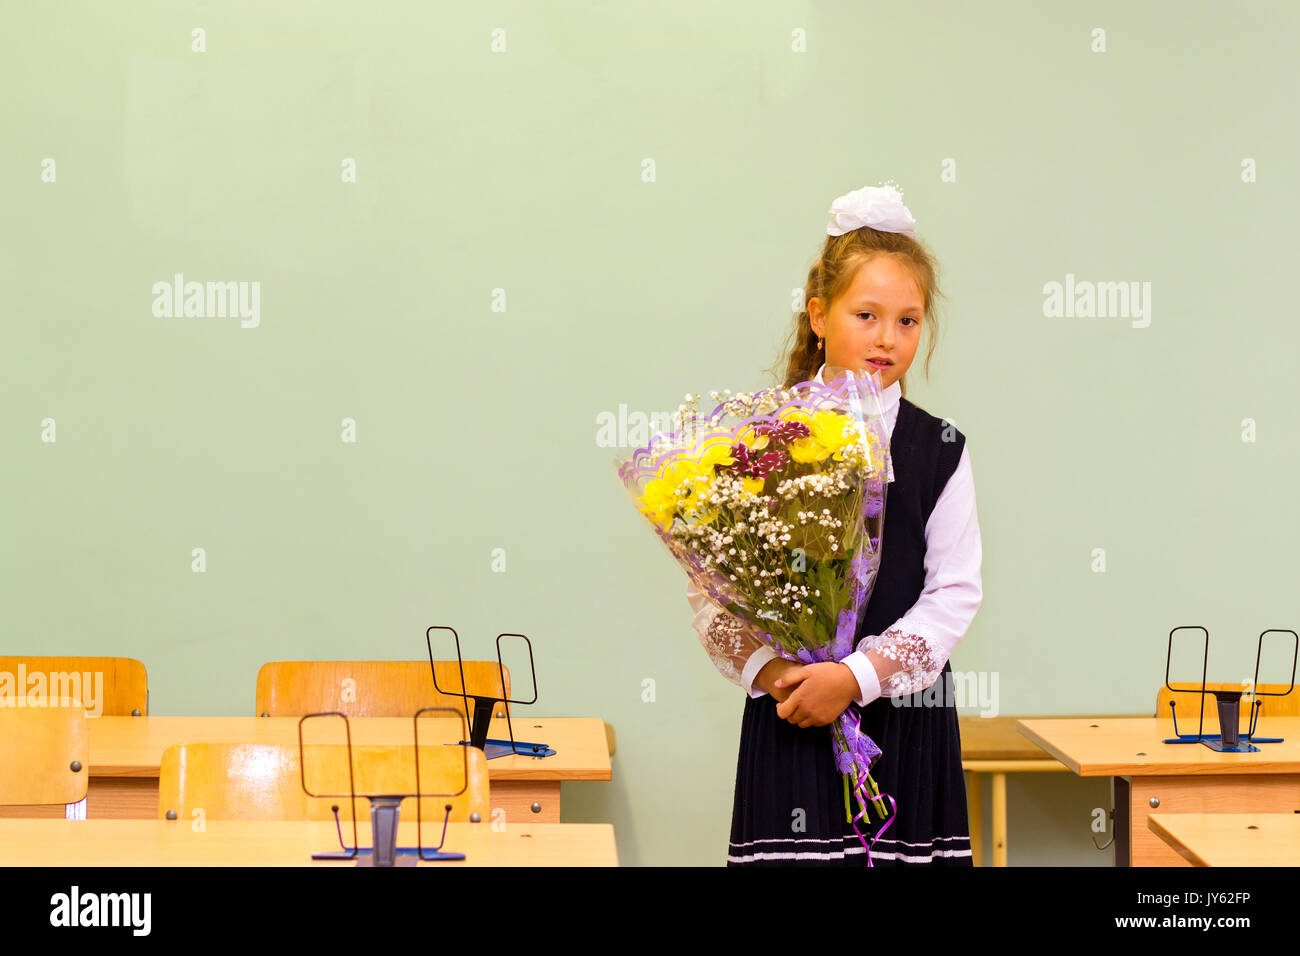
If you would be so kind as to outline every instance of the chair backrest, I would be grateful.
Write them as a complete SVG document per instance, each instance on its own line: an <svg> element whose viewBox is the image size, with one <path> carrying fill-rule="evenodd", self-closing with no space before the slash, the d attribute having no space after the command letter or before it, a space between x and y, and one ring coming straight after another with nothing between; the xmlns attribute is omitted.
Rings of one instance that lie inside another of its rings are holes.
<svg viewBox="0 0 1300 956"><path fill-rule="evenodd" d="M258 672L255 711L259 716L286 717L337 710L351 717L412 717L419 708L433 706L450 707L464 714L464 700L459 696L436 692L427 659L423 661L278 661L265 663ZM466 693L510 697L510 674L503 664L506 687L502 688L497 661L464 661ZM463 690L457 661L436 661L438 685L451 692ZM498 705L497 712L504 712L505 705Z"/></svg>
<svg viewBox="0 0 1300 956"><path fill-rule="evenodd" d="M159 778L159 819L166 819L170 810L182 821L191 821L200 809L204 819L299 820L332 820L331 806L339 806L339 820L351 822L347 749L343 744L304 744L302 765L297 746L218 743L188 743L169 746L162 755ZM466 788L457 796L423 798L420 810L426 823L443 821L445 804L452 803L451 821L464 821L477 812L481 821L489 821L489 779L485 755L478 748L421 743L419 791L448 794ZM358 819L369 820L369 804L364 795L416 792L415 745L353 745L353 767ZM401 819L415 820L417 814L413 798L402 803ZM302 787L306 785L317 797L309 796Z"/></svg>
<svg viewBox="0 0 1300 956"><path fill-rule="evenodd" d="M80 697L91 716L132 716L136 710L140 716L148 715L148 690L146 669L142 662L131 658L107 657L12 655L0 657L0 701L11 696Z"/></svg>
<svg viewBox="0 0 1300 956"><path fill-rule="evenodd" d="M0 805L30 805L74 804L86 798L89 774L89 734L84 707L80 699L62 697L35 707L0 704Z"/></svg>
<svg viewBox="0 0 1300 956"><path fill-rule="evenodd" d="M1201 696L1195 693L1173 693L1163 683L1158 692L1156 702L1156 717L1170 718L1170 699L1174 702L1180 733L1195 732L1201 711ZM1261 703L1259 722L1271 716L1278 717L1300 716L1300 685L1283 696L1262 696L1258 698ZM1243 683L1206 683L1205 688L1207 693L1204 697L1204 718L1207 728L1211 723L1218 727L1217 699L1208 691L1221 690L1244 690ZM1249 724L1254 699L1243 694L1239 703L1240 729L1244 733ZM1282 694L1288 690L1289 684L1259 684L1257 690L1271 694ZM1175 688L1199 691L1201 685L1197 684L1175 683ZM1184 728L1184 720L1190 723Z"/></svg>

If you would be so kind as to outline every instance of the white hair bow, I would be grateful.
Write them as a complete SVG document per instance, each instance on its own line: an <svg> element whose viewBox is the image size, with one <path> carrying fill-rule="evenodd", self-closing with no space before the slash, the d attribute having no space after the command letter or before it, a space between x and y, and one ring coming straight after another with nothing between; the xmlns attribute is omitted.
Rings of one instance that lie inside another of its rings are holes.
<svg viewBox="0 0 1300 956"><path fill-rule="evenodd" d="M902 192L892 185L879 185L860 188L835 199L830 208L831 219L827 227L827 235L838 236L867 225L876 230L902 233L915 238L915 219L902 201Z"/></svg>

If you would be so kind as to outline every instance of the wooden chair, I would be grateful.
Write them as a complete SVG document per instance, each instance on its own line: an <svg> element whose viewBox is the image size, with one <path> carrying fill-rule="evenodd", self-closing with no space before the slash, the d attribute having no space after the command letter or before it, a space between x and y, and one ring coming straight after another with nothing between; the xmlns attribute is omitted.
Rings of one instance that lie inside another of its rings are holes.
<svg viewBox="0 0 1300 956"><path fill-rule="evenodd" d="M412 717L419 708L432 706L449 707L463 714L465 701L459 696L439 693L435 688L427 660L421 661L281 661L265 663L258 672L256 691L256 714L265 717L302 716L309 713L339 711L351 717ZM502 689L497 661L464 661L466 692L510 697L510 677L508 668L504 668L505 685ZM436 661L438 683L443 689L460 692L462 688L457 661ZM505 705L499 704L495 713L505 714Z"/></svg>
<svg viewBox="0 0 1300 956"><path fill-rule="evenodd" d="M1163 683L1158 690L1156 701L1156 717L1162 719L1170 719L1170 700L1174 703L1179 733L1196 733L1200 722L1201 697L1194 693L1173 693ZM1283 696L1262 696L1258 698L1261 704L1256 730L1257 734L1268 736L1267 721L1269 717L1283 717L1300 716L1300 684ZM1217 703L1210 690L1243 690L1243 683L1206 683L1204 701L1204 733L1217 733L1219 729ZM1249 728L1254 698L1244 692L1239 704L1239 731L1244 734ZM1290 684L1262 684L1257 686L1260 692L1270 694L1285 694ZM1174 683L1178 689L1200 690L1200 683Z"/></svg>
<svg viewBox="0 0 1300 956"><path fill-rule="evenodd" d="M311 797L304 790L298 747L260 744L190 743L170 746L162 754L159 779L159 818L191 821L200 809L204 819L295 820L333 820L331 806L339 806L339 820L351 824L347 747L342 744L304 744L305 782L313 793L331 795ZM451 821L467 821L474 812L486 823L489 819L489 778L484 752L472 747L420 744L420 790L426 793L452 793L466 786L465 792L453 797L425 797L420 804L425 823L441 825L446 803L452 803ZM369 803L363 795L415 792L415 745L353 745L353 764L358 820L369 821ZM402 803L401 820L414 820L417 812L413 798Z"/></svg>
<svg viewBox="0 0 1300 956"><path fill-rule="evenodd" d="M299 716L333 710L352 716L410 717L422 706L452 707L461 714L465 711L462 697L438 693L434 688L427 661L280 661L265 663L259 671L256 688L256 714L265 717ZM500 676L496 661L465 661L465 677L470 693L496 692L500 687ZM438 684L449 690L461 690L459 667L455 661L437 661ZM608 752L613 757L616 746L614 727L604 721ZM504 665L505 679L504 697L510 696L510 673ZM507 705L498 705L497 716L509 711Z"/></svg>
<svg viewBox="0 0 1300 956"><path fill-rule="evenodd" d="M140 661L131 658L105 657L12 655L0 657L0 682L6 674L14 683L14 693L21 695L26 692L31 676L41 674L44 685L44 697L79 697L86 702L86 709L93 711L92 716L143 716L148 714L148 689L146 668Z"/></svg>
<svg viewBox="0 0 1300 956"><path fill-rule="evenodd" d="M27 806L62 804L66 806L80 805L86 798L89 775L89 732L84 707L80 699L62 697L37 707L0 705L0 805Z"/></svg>

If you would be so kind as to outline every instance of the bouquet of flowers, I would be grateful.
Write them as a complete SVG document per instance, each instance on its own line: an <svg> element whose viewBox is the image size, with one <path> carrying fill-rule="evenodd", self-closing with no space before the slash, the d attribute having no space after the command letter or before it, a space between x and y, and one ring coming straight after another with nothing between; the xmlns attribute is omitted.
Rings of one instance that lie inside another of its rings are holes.
<svg viewBox="0 0 1300 956"><path fill-rule="evenodd" d="M879 570L886 487L890 466L879 374L826 365L819 380L749 393L710 393L718 405L706 416L699 415L696 398L688 394L673 419L673 432L655 434L648 446L615 463L627 492L695 586L783 658L803 664L840 660L854 650L857 629ZM864 732L853 709L846 709L831 729L834 760L844 779L846 818L856 827L870 803L885 820L884 798L868 771L882 752ZM850 790L856 796L861 812L850 815Z"/></svg>

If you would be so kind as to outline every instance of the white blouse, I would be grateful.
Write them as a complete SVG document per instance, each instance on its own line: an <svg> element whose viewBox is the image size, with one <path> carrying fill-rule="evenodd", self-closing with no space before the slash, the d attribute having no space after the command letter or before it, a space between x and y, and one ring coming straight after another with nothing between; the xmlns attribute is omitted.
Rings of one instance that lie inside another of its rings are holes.
<svg viewBox="0 0 1300 956"><path fill-rule="evenodd" d="M843 661L854 672L862 693L856 701L861 707L882 696L901 696L928 688L937 679L955 646L963 638L982 601L981 565L982 551L968 444L963 449L956 468L937 501L925 527L925 582L922 593L909 611L881 634L865 636ZM738 619L716 607L687 579L687 598L695 613L693 624L706 651L721 674L757 698L767 693L753 683L764 665L778 656L772 648L752 636ZM881 392L888 438L892 438L902 388L896 381ZM868 650L902 663L901 669L881 680L867 655ZM822 382L822 369L817 370L816 381Z"/></svg>

